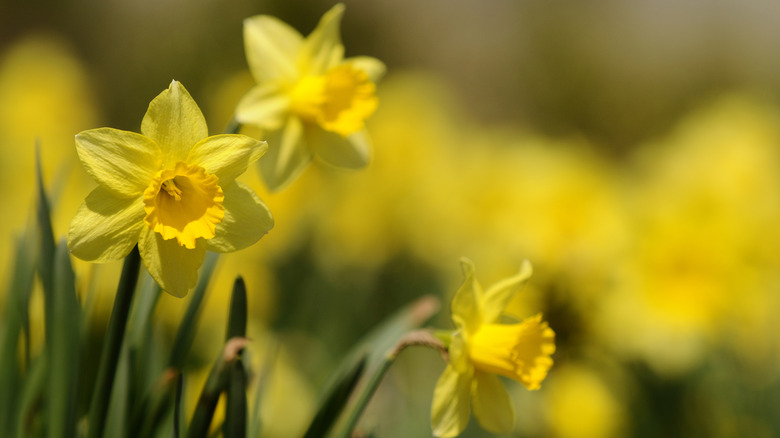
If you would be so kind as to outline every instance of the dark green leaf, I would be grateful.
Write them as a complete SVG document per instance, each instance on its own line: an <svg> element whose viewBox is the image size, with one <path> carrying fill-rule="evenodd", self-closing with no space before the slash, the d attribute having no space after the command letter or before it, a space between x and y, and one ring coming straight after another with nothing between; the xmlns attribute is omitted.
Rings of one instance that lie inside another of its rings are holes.
<svg viewBox="0 0 780 438"><path fill-rule="evenodd" d="M47 407L48 417L48 436L52 438L59 437L67 438L75 437L76 431L75 410L79 360L80 307L75 293L75 279L66 242L62 241L56 248L53 273L53 289L50 297L52 301L52 329L46 345L51 363L57 365L48 367Z"/></svg>

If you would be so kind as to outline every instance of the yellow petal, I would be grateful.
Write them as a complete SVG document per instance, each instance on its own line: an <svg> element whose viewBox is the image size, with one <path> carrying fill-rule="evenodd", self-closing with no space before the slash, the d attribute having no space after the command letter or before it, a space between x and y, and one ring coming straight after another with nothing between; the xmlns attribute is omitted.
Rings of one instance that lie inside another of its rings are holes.
<svg viewBox="0 0 780 438"><path fill-rule="evenodd" d="M236 119L241 123L255 125L267 130L275 130L281 128L290 107L290 96L282 90L280 84L276 82L265 82L250 89L240 100L236 108L235 113Z"/></svg>
<svg viewBox="0 0 780 438"><path fill-rule="evenodd" d="M142 198L118 198L106 189L102 187L98 187L89 194L71 221L68 236L68 247L74 256L86 261L99 262L104 262L121 259L127 255L138 241L140 232L144 225L143 221L144 213Z"/></svg>
<svg viewBox="0 0 780 438"><path fill-rule="evenodd" d="M476 371L474 375L474 384L472 388L472 408L475 417L483 428L490 432L497 434L510 434L514 428L514 410L508 393L503 384L497 376L492 374Z"/></svg>
<svg viewBox="0 0 780 438"><path fill-rule="evenodd" d="M219 179L219 185L223 187L230 185L234 179L245 172L248 165L260 158L268 149L267 143L244 135L230 134L225 134L208 137L202 140L193 146L186 161L191 164L202 167L207 173L216 175Z"/></svg>
<svg viewBox="0 0 780 438"><path fill-rule="evenodd" d="M472 261L466 258L461 258L461 266L465 277L463 283L453 298L451 310L453 320L459 329L464 329L467 335L475 332L481 323L481 311L478 299L482 292L480 284L476 281L475 269Z"/></svg>
<svg viewBox="0 0 780 438"><path fill-rule="evenodd" d="M109 128L102 128L84 131L75 136L76 148L80 160L89 174L102 186L116 195L127 198L136 197L145 189L151 178L157 171L161 162L159 146L152 140L142 135L136 133Z"/></svg>
<svg viewBox="0 0 780 438"><path fill-rule="evenodd" d="M234 181L228 188L224 189L225 199L223 204L225 208L225 215L221 223L216 226L216 237L205 241L207 249L216 252L230 252L242 249L255 243L273 227L274 221L270 211L260 198L256 195L252 189L238 181Z"/></svg>
<svg viewBox="0 0 780 438"><path fill-rule="evenodd" d="M532 267L529 261L525 260L521 266L520 271L515 275L509 278L503 280L493 285L488 289L484 293L480 299L482 311L482 322L486 324L496 322L504 310L511 299L522 287L532 274Z"/></svg>
<svg viewBox="0 0 780 438"><path fill-rule="evenodd" d="M358 56L345 59L343 62L352 65L353 67L366 73L372 82L376 83L379 82L386 72L386 67L384 63L377 58L366 56Z"/></svg>
<svg viewBox="0 0 780 438"><path fill-rule="evenodd" d="M466 373L458 373L452 366L447 366L437 383L434 392L432 407L432 421L433 435L440 437L454 437L460 434L467 426L470 414L470 400L473 370Z"/></svg>
<svg viewBox="0 0 780 438"><path fill-rule="evenodd" d="M323 130L316 126L308 126L306 132L306 138L311 150L315 156L323 162L334 167L350 169L359 169L365 167L369 163L371 155L371 150L370 139L364 130L355 133L344 138L337 134Z"/></svg>
<svg viewBox="0 0 780 438"><path fill-rule="evenodd" d="M298 117L289 117L283 129L268 136L269 150L263 159L259 160L261 173L269 189L274 191L279 190L293 181L304 169L311 160L311 154L306 145L303 134L303 125Z"/></svg>
<svg viewBox="0 0 780 438"><path fill-rule="evenodd" d="M184 297L195 286L198 276L198 271L203 261L205 254L205 249L200 238L194 249L188 249L179 245L175 239L169 240L163 240L162 236L147 227L143 227L140 235L139 248L144 265L150 274L163 290L177 297Z"/></svg>
<svg viewBox="0 0 780 438"><path fill-rule="evenodd" d="M304 74L313 75L321 75L331 68L341 63L343 59L344 48L340 36L340 26L345 7L340 3L334 6L327 12L323 16L314 30L304 41L298 61L300 69Z"/></svg>
<svg viewBox="0 0 780 438"><path fill-rule="evenodd" d="M555 335L546 322L542 321L540 313L517 324L484 324L480 326L478 331L468 338L468 353L470 361L477 370L505 376L519 381L529 390L538 390L553 363L551 356L555 351Z"/></svg>
<svg viewBox="0 0 780 438"><path fill-rule="evenodd" d="M243 32L246 57L252 74L256 82L261 84L267 81L282 78L294 79L297 75L296 57L303 42L302 35L285 23L272 16L258 15L244 20Z"/></svg>
<svg viewBox="0 0 780 438"><path fill-rule="evenodd" d="M184 161L193 145L208 135L207 125L200 109L183 85L173 80L169 87L152 100L142 121L141 132L159 145L163 155L163 165L167 166L179 161Z"/></svg>
<svg viewBox="0 0 780 438"><path fill-rule="evenodd" d="M468 346L466 341L464 332L462 330L458 330L453 333L448 349L449 361L450 366L456 371L460 373L465 373L472 366L470 362Z"/></svg>

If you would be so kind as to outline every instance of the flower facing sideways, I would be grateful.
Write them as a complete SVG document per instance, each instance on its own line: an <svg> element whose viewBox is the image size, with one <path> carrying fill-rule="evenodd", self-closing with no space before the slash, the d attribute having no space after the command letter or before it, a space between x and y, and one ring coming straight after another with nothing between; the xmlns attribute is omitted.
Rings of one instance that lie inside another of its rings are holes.
<svg viewBox="0 0 780 438"><path fill-rule="evenodd" d="M510 433L514 426L514 411L508 394L498 376L504 376L518 381L530 390L538 389L552 364L551 355L555 352L554 333L542 319L540 314L513 324L499 324L499 318L510 300L530 276L532 271L530 263L524 262L519 273L496 284L484 291L475 278L474 267L471 261L463 259L461 263L466 279L452 300L452 316L456 329L451 338L449 348L450 361L435 387L432 411L432 423L434 435L444 437L455 437L465 429L472 411L482 427L493 433Z"/></svg>
<svg viewBox="0 0 780 438"><path fill-rule="evenodd" d="M76 136L76 147L79 159L98 185L87 197L70 224L68 246L74 256L87 261L104 262L124 258L138 244L145 267L163 289L175 296L184 296L196 283L198 270L207 251L230 252L252 245L273 227L272 214L252 190L235 179L267 151L266 143L241 135L218 135L209 137L205 120L199 108L187 91L179 82L174 82L151 102L141 124L141 134L109 128L102 128L83 131Z"/></svg>
<svg viewBox="0 0 780 438"><path fill-rule="evenodd" d="M338 4L325 14L313 32L305 38L290 26L272 16L260 15L246 19L244 23L244 37L246 54L251 72L257 83L241 100L236 109L236 119L241 123L257 125L268 133L273 145L267 157L260 164L261 172L270 189L278 189L292 181L305 167L314 155L324 162L337 167L354 169L363 167L368 163L370 152L369 140L364 128L364 122L376 109L378 102L375 92L375 84L386 68L380 61L370 57L344 58L339 26L345 6Z"/></svg>

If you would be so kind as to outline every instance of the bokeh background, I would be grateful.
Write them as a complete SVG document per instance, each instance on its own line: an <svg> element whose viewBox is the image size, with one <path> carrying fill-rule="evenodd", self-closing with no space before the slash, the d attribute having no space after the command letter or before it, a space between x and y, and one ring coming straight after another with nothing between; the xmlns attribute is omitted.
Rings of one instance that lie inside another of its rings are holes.
<svg viewBox="0 0 780 438"><path fill-rule="evenodd" d="M380 107L368 124L376 148L372 164L361 172L343 172L316 165L285 191L269 194L253 169L243 177L270 205L277 227L252 248L221 258L188 370L195 395L222 340L230 287L237 273L245 277L249 290L251 349L256 365L272 364L263 394L264 437L298 437L310 419L321 385L354 341L393 311L423 294L439 295L444 306L432 326L449 328L448 303L460 282L459 257L470 256L484 285L513 274L526 257L535 265L534 277L510 309L519 318L542 311L557 335L556 363L540 391L530 392L508 381L517 409L517 437L770 437L780 435L780 322L780 26L780 5L772 1L581 1L347 0L342 35L348 55L371 55L386 61L388 73L379 87ZM55 203L55 233L62 238L78 205L93 186L75 156L73 136L81 130L104 126L137 131L148 103L174 79L181 81L204 110L212 135L223 131L240 96L252 85L243 52L241 20L255 14L273 14L307 35L333 2L164 0L1 2L0 7L0 191L4 212L0 217L0 275L7 284L13 240L32 217L35 139L40 141L45 180ZM433 386L445 365L434 351L410 349L401 355L365 413L360 429L379 437L430 437L429 417ZM120 265L76 264L85 303L89 294L90 333L97 343L106 327ZM173 336L187 302L163 295L154 317L162 344ZM473 423L463 436L490 436Z"/></svg>

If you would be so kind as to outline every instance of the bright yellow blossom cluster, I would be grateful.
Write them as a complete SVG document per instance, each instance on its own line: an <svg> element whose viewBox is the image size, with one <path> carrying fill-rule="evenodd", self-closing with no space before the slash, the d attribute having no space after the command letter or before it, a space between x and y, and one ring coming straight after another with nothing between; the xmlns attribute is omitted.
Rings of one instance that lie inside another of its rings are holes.
<svg viewBox="0 0 780 438"><path fill-rule="evenodd" d="M345 58L339 27L345 6L338 4L324 15L312 33L305 38L290 26L274 17L263 15L247 18L244 23L244 38L247 59L253 76L258 83L240 101L236 109L236 117L239 122L258 126L267 132L269 141L276 146L260 164L260 169L266 182L271 189L282 188L298 176L314 156L333 166L354 169L364 167L370 159L370 142L363 123L376 109L378 102L375 92L375 84L385 71L384 63L374 58L366 57Z"/></svg>
<svg viewBox="0 0 780 438"><path fill-rule="evenodd" d="M495 433L510 433L514 426L514 411L508 394L499 379L499 375L519 381L530 390L538 390L552 364L551 355L555 352L554 333L539 314L514 324L501 324L500 318L508 304L531 275L531 265L526 261L517 274L484 290L476 279L474 265L470 260L464 258L461 262L465 278L464 282L453 298L451 311L456 330L451 336L449 350L449 364L435 386L432 413L433 432L435 436L450 437L458 436L465 428L472 410L479 423L486 429Z"/></svg>
<svg viewBox="0 0 780 438"><path fill-rule="evenodd" d="M122 259L137 243L146 268L164 290L176 296L184 296L196 283L198 269L207 251L228 252L243 248L255 242L274 226L270 211L251 189L235 179L267 151L266 143L243 135L225 135L209 136L202 113L188 92L179 82L174 82L152 101L141 125L141 134L109 128L84 131L76 135L76 146L79 158L87 171L99 185L86 199L71 222L67 243L72 253L83 260L101 262Z"/></svg>

